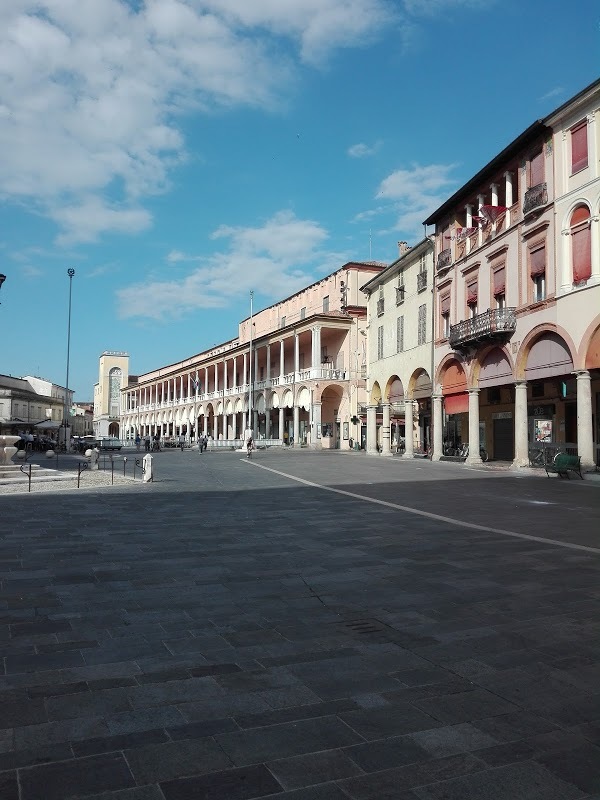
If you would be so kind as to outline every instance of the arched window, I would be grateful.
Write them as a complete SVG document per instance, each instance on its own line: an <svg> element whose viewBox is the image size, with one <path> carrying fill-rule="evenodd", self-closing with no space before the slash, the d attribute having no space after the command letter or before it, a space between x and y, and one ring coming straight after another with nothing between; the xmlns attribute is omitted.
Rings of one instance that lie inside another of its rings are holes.
<svg viewBox="0 0 600 800"><path fill-rule="evenodd" d="M122 378L122 370L116 366L109 371L109 415L118 417L120 412L120 394Z"/></svg>
<svg viewBox="0 0 600 800"><path fill-rule="evenodd" d="M570 222L571 246L571 252L573 279L573 284L578 285L586 282L591 276L591 241L590 210L585 206L580 206L574 210Z"/></svg>

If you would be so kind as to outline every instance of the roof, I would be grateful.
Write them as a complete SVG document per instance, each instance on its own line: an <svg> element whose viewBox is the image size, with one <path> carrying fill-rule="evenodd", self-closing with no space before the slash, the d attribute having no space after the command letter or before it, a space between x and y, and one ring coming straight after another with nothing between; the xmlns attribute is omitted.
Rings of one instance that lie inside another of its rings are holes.
<svg viewBox="0 0 600 800"><path fill-rule="evenodd" d="M429 237L425 237L415 245L410 247L393 262L367 282L367 283L360 287L361 291L369 293L392 274L396 271L400 270L404 263L409 257L420 256L420 254L429 248L433 249L433 243Z"/></svg>

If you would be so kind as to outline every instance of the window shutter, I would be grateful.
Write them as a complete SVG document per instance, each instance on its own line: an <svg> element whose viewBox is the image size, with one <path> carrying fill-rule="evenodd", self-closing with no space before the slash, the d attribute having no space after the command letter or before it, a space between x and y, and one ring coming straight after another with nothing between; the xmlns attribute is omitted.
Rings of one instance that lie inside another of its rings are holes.
<svg viewBox="0 0 600 800"><path fill-rule="evenodd" d="M397 317L397 353L403 352L404 348L404 316Z"/></svg>
<svg viewBox="0 0 600 800"><path fill-rule="evenodd" d="M591 277L591 232L589 227L582 227L572 233L572 249L573 271L573 283L576 284L583 282Z"/></svg>
<svg viewBox="0 0 600 800"><path fill-rule="evenodd" d="M505 275L505 266L503 266L493 272L493 293L495 297L505 294L505 286L506 282Z"/></svg>
<svg viewBox="0 0 600 800"><path fill-rule="evenodd" d="M530 159L530 179L529 188L535 187L544 181L544 170L543 151L541 150Z"/></svg>
<svg viewBox="0 0 600 800"><path fill-rule="evenodd" d="M449 293L441 299L441 314L444 315L450 313L451 298Z"/></svg>
<svg viewBox="0 0 600 800"><path fill-rule="evenodd" d="M587 129L587 119L571 129L571 149L572 173L575 173L587 167L588 165L588 152Z"/></svg>
<svg viewBox="0 0 600 800"><path fill-rule="evenodd" d="M532 278L545 274L546 268L546 250L545 245L534 250L530 251L530 273Z"/></svg>
<svg viewBox="0 0 600 800"><path fill-rule="evenodd" d="M478 297L478 285L477 280L467 285L467 305L476 305Z"/></svg>

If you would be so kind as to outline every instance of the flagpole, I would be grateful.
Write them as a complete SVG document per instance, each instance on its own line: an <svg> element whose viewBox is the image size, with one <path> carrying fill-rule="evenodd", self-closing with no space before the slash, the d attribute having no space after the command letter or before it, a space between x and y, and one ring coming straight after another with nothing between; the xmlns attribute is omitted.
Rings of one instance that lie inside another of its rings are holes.
<svg viewBox="0 0 600 800"><path fill-rule="evenodd" d="M254 436L252 415L253 397L253 382L254 378L253 373L253 297L254 293L252 289L250 292L250 327L249 350L249 375L248 398L248 419L247 428L253 431Z"/></svg>

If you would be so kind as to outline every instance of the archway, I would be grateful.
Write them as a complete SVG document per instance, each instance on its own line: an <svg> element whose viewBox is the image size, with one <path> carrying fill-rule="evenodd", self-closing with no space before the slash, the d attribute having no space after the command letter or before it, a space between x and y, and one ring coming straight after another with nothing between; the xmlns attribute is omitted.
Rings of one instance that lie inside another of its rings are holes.
<svg viewBox="0 0 600 800"><path fill-rule="evenodd" d="M385 396L390 405L390 442L392 449L398 450L403 446L405 434L405 399L404 388L401 380L397 375L393 375L388 382L385 391Z"/></svg>
<svg viewBox="0 0 600 800"><path fill-rule="evenodd" d="M570 346L556 330L546 330L532 337L525 345L522 357L525 361L524 376L528 384L528 391L533 402L528 406L529 440L534 443L560 441L565 444L575 445L577 441L577 399L576 380L572 374L574 367L574 360Z"/></svg>
<svg viewBox="0 0 600 800"><path fill-rule="evenodd" d="M332 449L340 447L340 426L338 415L343 396L343 391L340 386L333 384L326 386L321 395L321 425L322 447Z"/></svg>
<svg viewBox="0 0 600 800"><path fill-rule="evenodd" d="M448 452L457 450L463 442L468 440L468 398L466 374L462 365L457 359L451 359L444 365L441 376L442 392L444 400L444 414L443 433L444 449Z"/></svg>
<svg viewBox="0 0 600 800"><path fill-rule="evenodd" d="M492 347L487 352L482 354L482 361L475 366L473 378L480 389L479 397L480 409L480 445L496 460L513 461L515 454L514 442L515 438L513 409L514 401L514 392L513 385L515 380L514 371L510 356L503 347Z"/></svg>

